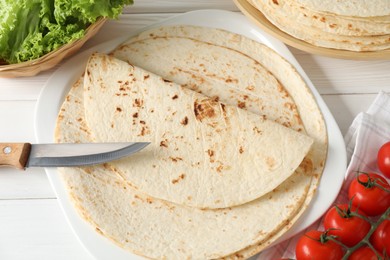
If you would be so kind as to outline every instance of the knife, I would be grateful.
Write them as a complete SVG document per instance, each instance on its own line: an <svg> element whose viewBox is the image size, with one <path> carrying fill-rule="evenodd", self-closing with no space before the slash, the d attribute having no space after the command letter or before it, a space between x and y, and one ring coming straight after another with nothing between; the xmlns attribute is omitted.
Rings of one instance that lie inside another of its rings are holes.
<svg viewBox="0 0 390 260"><path fill-rule="evenodd" d="M24 169L27 167L66 167L90 165L102 163L118 159L130 155L139 151L146 147L150 142L125 142L123 143L71 143L49 144L12 143L0 143L0 166L11 166L20 169Z"/></svg>

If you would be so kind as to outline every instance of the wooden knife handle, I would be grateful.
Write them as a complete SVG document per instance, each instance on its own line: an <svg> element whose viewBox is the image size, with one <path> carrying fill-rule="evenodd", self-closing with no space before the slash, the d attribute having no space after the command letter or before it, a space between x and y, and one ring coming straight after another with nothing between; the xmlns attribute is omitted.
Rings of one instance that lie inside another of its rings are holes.
<svg viewBox="0 0 390 260"><path fill-rule="evenodd" d="M0 143L0 166L8 166L15 167L19 169L25 169L29 156L31 148L31 144L29 143Z"/></svg>

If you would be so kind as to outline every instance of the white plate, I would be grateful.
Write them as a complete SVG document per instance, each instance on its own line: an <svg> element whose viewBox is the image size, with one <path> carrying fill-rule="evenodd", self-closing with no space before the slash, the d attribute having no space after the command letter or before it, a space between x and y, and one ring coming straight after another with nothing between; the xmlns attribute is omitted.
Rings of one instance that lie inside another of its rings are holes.
<svg viewBox="0 0 390 260"><path fill-rule="evenodd" d="M250 22L241 14L217 10L203 10L186 13L163 21L143 29L144 30L162 25L185 24L219 28L243 35L267 45L273 49L295 66L313 92L326 121L329 141L328 155L320 185L311 205L304 214L292 228L278 240L279 242L288 238L307 227L315 221L327 210L338 194L342 184L346 167L346 154L345 145L339 129L332 115L319 94L301 67L284 44L265 33ZM135 32L130 35L101 44L75 56L62 65L49 79L42 91L36 107L35 120L36 139L38 143L54 143L54 131L57 115L61 105L73 82L80 77L89 55L94 51L109 52L126 39L139 32ZM47 175L57 195L58 200L71 226L83 245L98 259L137 259L138 257L122 249L100 235L77 214L70 201L64 186L55 168L46 168Z"/></svg>

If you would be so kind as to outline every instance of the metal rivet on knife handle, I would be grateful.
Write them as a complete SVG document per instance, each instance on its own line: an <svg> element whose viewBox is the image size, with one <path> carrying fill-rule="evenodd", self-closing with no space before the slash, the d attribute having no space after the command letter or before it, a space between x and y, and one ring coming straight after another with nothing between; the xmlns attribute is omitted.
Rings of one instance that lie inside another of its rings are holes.
<svg viewBox="0 0 390 260"><path fill-rule="evenodd" d="M0 166L10 166L15 167L19 169L24 169L27 163L31 148L31 144L29 143L0 143Z"/></svg>

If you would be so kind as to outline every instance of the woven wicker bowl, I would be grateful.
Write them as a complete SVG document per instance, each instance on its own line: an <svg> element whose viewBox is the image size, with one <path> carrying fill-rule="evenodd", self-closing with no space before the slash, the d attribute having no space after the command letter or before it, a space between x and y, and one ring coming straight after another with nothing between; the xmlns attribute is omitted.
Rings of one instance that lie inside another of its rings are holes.
<svg viewBox="0 0 390 260"><path fill-rule="evenodd" d="M85 36L82 38L72 42L64 45L56 50L49 53L37 59L20 63L14 64L8 64L0 63L0 77L7 78L19 77L26 76L33 76L37 74L42 71L48 70L56 65L63 59L73 54L79 50L85 42L97 33L102 26L106 20L105 18L100 18L86 30Z"/></svg>

